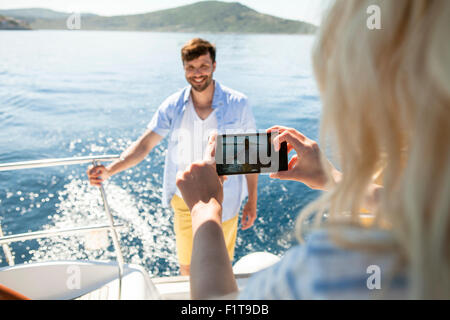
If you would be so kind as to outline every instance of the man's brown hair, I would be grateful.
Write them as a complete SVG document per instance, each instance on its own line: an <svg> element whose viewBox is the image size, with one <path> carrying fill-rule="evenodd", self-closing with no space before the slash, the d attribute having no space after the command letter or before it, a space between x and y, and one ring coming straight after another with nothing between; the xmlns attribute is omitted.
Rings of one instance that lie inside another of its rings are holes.
<svg viewBox="0 0 450 320"><path fill-rule="evenodd" d="M194 38L186 43L181 50L181 56L183 63L186 62L191 61L199 57L208 53L209 52L213 63L215 62L216 52L216 47L209 42L200 38Z"/></svg>

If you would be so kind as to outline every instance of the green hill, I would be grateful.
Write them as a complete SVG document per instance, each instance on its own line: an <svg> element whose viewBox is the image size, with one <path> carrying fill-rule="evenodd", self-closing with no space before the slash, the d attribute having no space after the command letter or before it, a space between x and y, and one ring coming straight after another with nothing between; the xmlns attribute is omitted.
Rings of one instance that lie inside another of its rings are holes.
<svg viewBox="0 0 450 320"><path fill-rule="evenodd" d="M19 19L28 19L26 20L35 19L66 19L68 14L63 12L59 12L48 9L38 8L27 8L25 9L10 9L0 10L1 15L13 17Z"/></svg>
<svg viewBox="0 0 450 320"><path fill-rule="evenodd" d="M81 14L81 30L125 30L171 32L200 32L223 33L298 33L305 34L314 33L318 27L311 24L299 21L283 19L268 15L262 14L237 2L230 3L215 1L205 1L170 9L142 14L107 17L88 14ZM27 15L18 8L14 14L8 12L9 16L17 17L29 22L33 29L67 29L66 20L69 14L42 9L21 9L27 11ZM31 14L33 10L40 10L35 15ZM0 10L0 14L5 13L6 10Z"/></svg>

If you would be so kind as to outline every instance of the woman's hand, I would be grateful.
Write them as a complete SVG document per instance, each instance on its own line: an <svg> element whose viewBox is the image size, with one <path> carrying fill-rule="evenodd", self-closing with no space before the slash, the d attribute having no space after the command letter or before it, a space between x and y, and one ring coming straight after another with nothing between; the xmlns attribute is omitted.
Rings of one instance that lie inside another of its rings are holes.
<svg viewBox="0 0 450 320"><path fill-rule="evenodd" d="M209 139L204 158L206 160L191 164L186 171L177 173L176 184L183 196L183 198L191 211L195 205L201 202L204 204L208 203L213 199L219 204L221 205L223 201L223 183L226 178L217 176L215 158L216 134L213 134Z"/></svg>
<svg viewBox="0 0 450 320"><path fill-rule="evenodd" d="M205 160L191 164L186 171L177 173L176 184L180 191L191 213L193 233L195 234L198 228L204 223L211 220L221 226L221 220L223 196L223 184L224 178L217 175L214 158L215 150L215 135L210 138L205 156Z"/></svg>
<svg viewBox="0 0 450 320"><path fill-rule="evenodd" d="M335 181L340 178L340 174L327 159L325 165L321 160L322 153L317 143L303 135L295 129L277 126L268 129L267 132L277 132L280 134L273 139L275 150L278 151L282 142L287 142L288 152L295 150L297 154L293 156L288 165L288 171L282 171L270 174L270 177L283 180L293 180L301 182L313 189L325 190L328 181L327 170L331 170L332 175Z"/></svg>
<svg viewBox="0 0 450 320"><path fill-rule="evenodd" d="M184 200L191 211L195 205L200 203L207 204L212 200L221 205L223 201L223 188L221 180L217 174L215 166L205 161L197 162L190 165L186 171L182 172L178 172L176 182L177 186L181 192Z"/></svg>

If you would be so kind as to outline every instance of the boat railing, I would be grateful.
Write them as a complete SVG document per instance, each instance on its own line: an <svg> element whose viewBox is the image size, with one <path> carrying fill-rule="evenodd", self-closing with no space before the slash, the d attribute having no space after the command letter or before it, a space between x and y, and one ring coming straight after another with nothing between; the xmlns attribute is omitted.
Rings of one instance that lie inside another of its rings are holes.
<svg viewBox="0 0 450 320"><path fill-rule="evenodd" d="M109 231L113 244L118 264L119 280L119 298L120 300L121 287L124 265L124 261L117 232L117 228L123 227L123 225L114 223L114 219L111 213L104 187L102 184L99 188L103 203L104 208L108 223L103 225L94 225L83 227L77 227L62 229L52 229L5 236L0 225L0 244L2 247L7 261L10 266L14 266L15 262L9 244L14 242L34 239L45 238L60 236L64 236L77 235L94 231ZM48 167L85 164L91 163L96 166L99 161L110 162L121 158L117 155L103 155L101 156L93 156L53 159L8 163L0 164L0 171L7 171Z"/></svg>

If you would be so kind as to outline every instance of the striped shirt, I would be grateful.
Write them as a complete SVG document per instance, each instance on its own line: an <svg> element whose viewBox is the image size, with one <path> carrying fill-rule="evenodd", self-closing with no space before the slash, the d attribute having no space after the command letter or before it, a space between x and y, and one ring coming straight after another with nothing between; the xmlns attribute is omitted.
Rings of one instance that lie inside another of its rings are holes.
<svg viewBox="0 0 450 320"><path fill-rule="evenodd" d="M253 275L240 295L239 299L250 300L255 299L259 300L264 299L279 300L292 299L407 299L407 280L404 272L399 271L398 264L398 255L392 251L376 252L368 250L346 249L337 246L331 238L330 232L324 229L311 232L304 245L298 245L288 250L283 258L276 264ZM392 238L387 231L363 230L347 227L341 233L346 239L359 243L366 241L373 243L392 243Z"/></svg>

